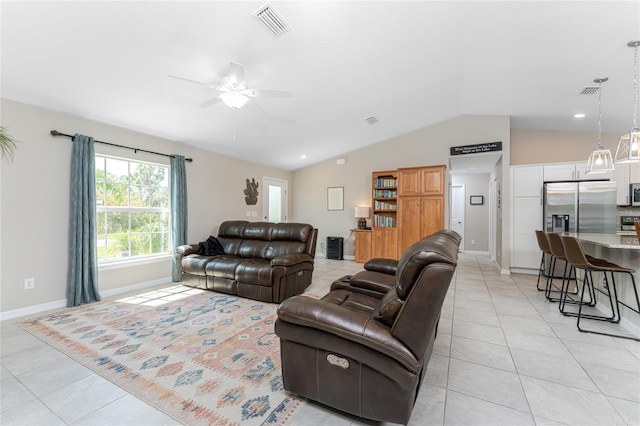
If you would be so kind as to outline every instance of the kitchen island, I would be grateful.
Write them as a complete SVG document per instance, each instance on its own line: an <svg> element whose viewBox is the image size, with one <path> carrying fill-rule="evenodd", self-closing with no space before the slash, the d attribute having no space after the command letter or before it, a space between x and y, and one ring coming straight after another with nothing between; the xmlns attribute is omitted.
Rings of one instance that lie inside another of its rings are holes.
<svg viewBox="0 0 640 426"><path fill-rule="evenodd" d="M585 253L608 261L624 267L636 269L634 276L636 285L640 285L640 242L635 234L605 234L583 233L564 233L578 239ZM618 293L618 299L622 302L637 309L637 303L630 277L626 274L616 274L616 285ZM640 314L620 305L621 320L620 324L627 330L640 337ZM609 312L608 302L599 302L598 307L605 312ZM602 286L602 282L596 282L596 286Z"/></svg>

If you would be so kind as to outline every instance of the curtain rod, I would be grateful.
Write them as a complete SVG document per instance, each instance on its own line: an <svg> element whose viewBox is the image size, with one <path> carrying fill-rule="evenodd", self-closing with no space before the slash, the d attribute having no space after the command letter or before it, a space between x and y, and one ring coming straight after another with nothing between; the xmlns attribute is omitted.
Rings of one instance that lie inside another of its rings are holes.
<svg viewBox="0 0 640 426"><path fill-rule="evenodd" d="M98 143L112 146L122 148L133 150L134 152L138 152L138 151L152 154L175 158L175 156L173 155L156 152L143 149L135 148L117 144L96 140L93 141L96 143ZM53 136L64 136L73 139L74 136L72 135L62 133L56 130L51 130L50 133ZM185 161L191 162L194 160L191 158L185 158Z"/></svg>

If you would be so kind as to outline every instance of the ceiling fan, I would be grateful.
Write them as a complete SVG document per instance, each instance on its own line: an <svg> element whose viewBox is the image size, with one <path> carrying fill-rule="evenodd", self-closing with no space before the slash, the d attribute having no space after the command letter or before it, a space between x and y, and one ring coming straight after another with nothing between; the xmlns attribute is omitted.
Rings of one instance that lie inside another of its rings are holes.
<svg viewBox="0 0 640 426"><path fill-rule="evenodd" d="M213 105L221 101L230 108L235 109L242 108L250 98L261 97L291 97L292 93L288 91L265 89L251 89L247 87L244 77L244 68L241 64L234 62L230 62L228 72L219 84L213 83L208 83L174 75L169 75L170 77L194 83L208 87L218 92L219 95L200 104L200 107L205 107Z"/></svg>

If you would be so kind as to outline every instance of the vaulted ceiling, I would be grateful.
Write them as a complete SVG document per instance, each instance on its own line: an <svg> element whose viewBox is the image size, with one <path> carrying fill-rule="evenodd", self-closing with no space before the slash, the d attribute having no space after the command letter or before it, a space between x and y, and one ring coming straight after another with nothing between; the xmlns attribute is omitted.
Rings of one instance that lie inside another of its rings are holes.
<svg viewBox="0 0 640 426"><path fill-rule="evenodd" d="M276 38L252 15L264 2L181 1L177 2L1 2L1 97L94 119L282 169L293 170L462 114L511 115L512 127L521 128L597 132L597 96L579 94L585 86L595 86L594 78L608 77L602 92L603 132L625 133L632 127L633 51L626 43L640 39L640 1L467 1L358 2L340 1L272 2L272 6L292 28ZM233 110L220 103L205 108L198 105L217 94L210 88L167 77L171 74L206 82L221 82L231 60L244 65L248 87L293 91L291 98L253 98L243 109ZM583 120L572 118L579 111L588 115ZM379 120L373 125L364 120L372 115ZM77 129L57 129L71 133Z"/></svg>

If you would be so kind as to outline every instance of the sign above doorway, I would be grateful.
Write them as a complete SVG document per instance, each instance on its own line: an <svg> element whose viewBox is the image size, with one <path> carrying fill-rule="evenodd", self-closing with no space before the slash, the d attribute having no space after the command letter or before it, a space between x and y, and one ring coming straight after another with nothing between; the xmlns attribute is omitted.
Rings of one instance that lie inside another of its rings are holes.
<svg viewBox="0 0 640 426"><path fill-rule="evenodd" d="M499 142L494 142L478 144L461 146L450 147L450 156L482 153L489 152L502 151L502 141L497 141Z"/></svg>

